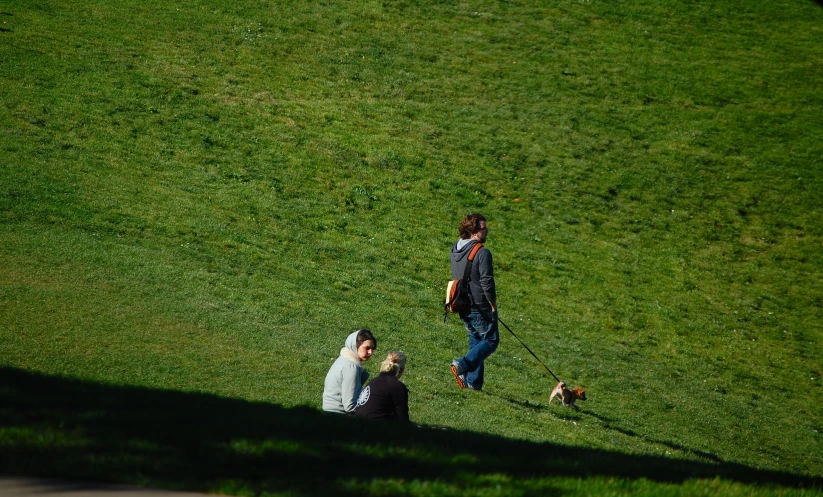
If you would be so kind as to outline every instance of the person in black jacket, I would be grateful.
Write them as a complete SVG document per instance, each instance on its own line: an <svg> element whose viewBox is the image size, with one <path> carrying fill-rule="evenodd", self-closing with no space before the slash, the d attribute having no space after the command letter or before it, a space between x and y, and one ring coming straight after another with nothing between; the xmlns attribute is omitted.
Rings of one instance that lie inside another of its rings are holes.
<svg viewBox="0 0 823 497"><path fill-rule="evenodd" d="M408 405L408 389L399 379L405 371L406 357L402 352L392 351L381 364L380 374L362 389L354 413L356 417L372 419L395 420L409 422Z"/></svg>
<svg viewBox="0 0 823 497"><path fill-rule="evenodd" d="M452 279L463 278L466 270L467 264L471 264L468 275L468 293L471 304L470 309L459 313L468 335L468 352L463 356L453 361L450 368L459 387L481 390L484 382L484 362L497 348L500 340L498 326L496 287L493 274L492 253L483 245L477 252L473 261L469 262L468 257L473 247L486 242L488 231L486 219L482 214L468 214L461 222L459 228L460 239L453 246L450 252Z"/></svg>

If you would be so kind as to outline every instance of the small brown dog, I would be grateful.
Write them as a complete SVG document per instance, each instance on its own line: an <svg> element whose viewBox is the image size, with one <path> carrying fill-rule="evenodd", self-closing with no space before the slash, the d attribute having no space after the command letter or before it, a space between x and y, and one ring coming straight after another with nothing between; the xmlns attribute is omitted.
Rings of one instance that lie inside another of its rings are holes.
<svg viewBox="0 0 823 497"><path fill-rule="evenodd" d="M575 404L575 400L587 400L585 392L586 391L577 386L573 389L567 389L565 382L560 381L554 388L549 399L549 403L551 403L555 396L558 396L564 406L580 409Z"/></svg>

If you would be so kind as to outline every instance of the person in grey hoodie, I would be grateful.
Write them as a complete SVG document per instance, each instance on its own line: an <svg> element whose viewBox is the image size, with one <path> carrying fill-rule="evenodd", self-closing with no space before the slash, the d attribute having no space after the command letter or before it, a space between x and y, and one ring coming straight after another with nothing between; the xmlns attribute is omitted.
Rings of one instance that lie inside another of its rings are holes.
<svg viewBox="0 0 823 497"><path fill-rule="evenodd" d="M485 217L480 214L469 214L461 222L459 229L460 238L451 249L450 259L453 279L463 279L467 264L471 264L468 275L468 293L471 306L469 310L460 313L460 317L464 324L468 335L468 352L463 356L453 361L450 368L459 387L481 390L484 382L484 361L498 348L499 340L496 289L493 273L492 254L484 245L478 250L472 262L468 261L469 253L476 244L482 244L486 241L488 230Z"/></svg>
<svg viewBox="0 0 823 497"><path fill-rule="evenodd" d="M350 334L347 338L339 356L332 365L325 378L322 406L324 411L348 414L352 414L354 410L363 385L368 378L368 372L362 367L361 363L368 360L376 349L377 342L371 331L367 329L361 329Z"/></svg>

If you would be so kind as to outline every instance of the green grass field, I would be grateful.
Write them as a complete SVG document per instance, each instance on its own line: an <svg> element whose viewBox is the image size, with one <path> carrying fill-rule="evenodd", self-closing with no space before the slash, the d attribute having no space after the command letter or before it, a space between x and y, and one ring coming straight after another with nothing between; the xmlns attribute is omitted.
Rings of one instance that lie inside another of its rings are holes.
<svg viewBox="0 0 823 497"><path fill-rule="evenodd" d="M240 495L451 495L502 496L605 495L822 495L823 483L823 4L806 0L778 3L639 1L353 2L79 1L12 0L0 6L0 473L88 479ZM489 361L484 393L458 390L447 368L464 351L466 336L457 318L441 321L449 250L462 215L477 210L488 217L501 317L560 378L589 390L579 412L546 403L555 380L502 328L502 345ZM349 332L365 326L376 332L379 358L395 348L407 352L413 428L360 423L319 412L323 378Z"/></svg>

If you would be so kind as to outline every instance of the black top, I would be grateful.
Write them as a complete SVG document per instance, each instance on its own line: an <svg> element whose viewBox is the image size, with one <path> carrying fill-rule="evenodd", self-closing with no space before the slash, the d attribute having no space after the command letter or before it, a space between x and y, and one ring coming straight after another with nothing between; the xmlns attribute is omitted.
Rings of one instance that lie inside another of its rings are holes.
<svg viewBox="0 0 823 497"><path fill-rule="evenodd" d="M381 373L362 389L354 414L357 417L376 419L398 420L408 422L409 418L408 411L408 388L391 373Z"/></svg>

